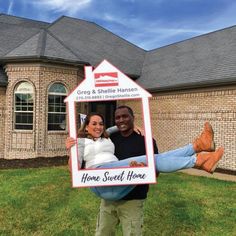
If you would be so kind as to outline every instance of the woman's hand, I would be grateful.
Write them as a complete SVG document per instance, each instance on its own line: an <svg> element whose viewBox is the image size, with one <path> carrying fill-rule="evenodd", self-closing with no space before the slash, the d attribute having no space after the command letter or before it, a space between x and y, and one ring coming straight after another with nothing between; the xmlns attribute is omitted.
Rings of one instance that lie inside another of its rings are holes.
<svg viewBox="0 0 236 236"><path fill-rule="evenodd" d="M71 137L67 137L65 144L67 149L69 149L74 145L76 144L76 140L75 139Z"/></svg>

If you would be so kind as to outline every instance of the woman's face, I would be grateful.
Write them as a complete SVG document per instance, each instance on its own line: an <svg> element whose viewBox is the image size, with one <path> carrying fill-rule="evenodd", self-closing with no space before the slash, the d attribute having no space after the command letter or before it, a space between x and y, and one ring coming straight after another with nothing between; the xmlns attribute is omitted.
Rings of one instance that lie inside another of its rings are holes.
<svg viewBox="0 0 236 236"><path fill-rule="evenodd" d="M87 132L94 138L96 139L97 138L101 137L102 133L103 135L104 129L104 125L103 121L101 117L97 115L93 115L95 116L91 116L89 123L86 127Z"/></svg>

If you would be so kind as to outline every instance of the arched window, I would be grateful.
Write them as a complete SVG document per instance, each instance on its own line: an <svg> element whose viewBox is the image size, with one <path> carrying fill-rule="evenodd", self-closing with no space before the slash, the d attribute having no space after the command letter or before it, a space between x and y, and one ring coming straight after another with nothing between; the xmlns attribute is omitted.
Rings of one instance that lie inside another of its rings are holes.
<svg viewBox="0 0 236 236"><path fill-rule="evenodd" d="M20 82L16 87L14 93L15 100L14 103L14 114L15 118L14 121L14 125L15 129L28 130L32 130L33 128L33 117L34 97L34 89L32 85L28 82Z"/></svg>
<svg viewBox="0 0 236 236"><path fill-rule="evenodd" d="M64 85L60 83L55 83L50 86L50 87L48 91L48 130L52 131L55 130L65 130L66 128L66 104L64 103L64 99L65 99L67 95L67 91Z"/></svg>

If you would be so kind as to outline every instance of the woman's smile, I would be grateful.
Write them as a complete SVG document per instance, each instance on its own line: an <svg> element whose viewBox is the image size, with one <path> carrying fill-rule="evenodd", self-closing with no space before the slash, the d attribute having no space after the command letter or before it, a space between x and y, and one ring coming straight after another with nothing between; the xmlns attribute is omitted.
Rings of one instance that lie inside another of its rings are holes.
<svg viewBox="0 0 236 236"><path fill-rule="evenodd" d="M96 115L95 115L91 117L90 120L89 124L86 127L87 132L94 138L98 138L101 137L101 136L104 131L104 125L103 121L100 116Z"/></svg>

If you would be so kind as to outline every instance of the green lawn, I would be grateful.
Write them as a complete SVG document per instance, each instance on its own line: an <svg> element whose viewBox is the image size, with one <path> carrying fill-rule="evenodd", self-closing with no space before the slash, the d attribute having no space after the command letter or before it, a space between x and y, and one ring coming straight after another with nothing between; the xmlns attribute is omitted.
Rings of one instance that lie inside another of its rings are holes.
<svg viewBox="0 0 236 236"><path fill-rule="evenodd" d="M0 235L7 235L11 236L18 235L32 235L36 236L43 235L63 235L67 236L74 235L85 236L94 235L97 214L100 200L87 190L89 189L71 189L70 176L67 167L58 167L30 169L0 170ZM167 235L179 236L190 235L229 236L236 235L236 183L200 177L191 176L181 173L174 174L161 174L158 180L159 184L151 186L148 199L145 204L144 235L150 236ZM119 230L118 235L122 235Z"/></svg>

